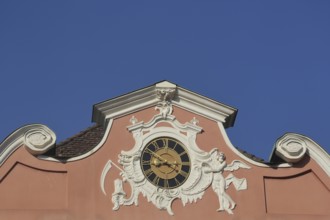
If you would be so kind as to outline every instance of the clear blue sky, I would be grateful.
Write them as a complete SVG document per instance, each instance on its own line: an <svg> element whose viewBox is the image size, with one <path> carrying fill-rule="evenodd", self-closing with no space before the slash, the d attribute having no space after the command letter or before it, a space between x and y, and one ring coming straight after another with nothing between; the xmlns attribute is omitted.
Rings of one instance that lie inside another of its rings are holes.
<svg viewBox="0 0 330 220"><path fill-rule="evenodd" d="M239 109L238 116L234 127L228 130L231 141L236 146L267 160L275 141L286 132L296 132L310 137L329 152L330 148L329 126L330 63L330 1L222 1L218 0L188 1L135 1L18 1L2 0L0 4L0 100L1 104L0 117L0 141L19 127L32 123L42 123L54 130L58 137L57 142L66 139L91 125L92 104L145 87L164 79L168 80L190 90Z"/></svg>

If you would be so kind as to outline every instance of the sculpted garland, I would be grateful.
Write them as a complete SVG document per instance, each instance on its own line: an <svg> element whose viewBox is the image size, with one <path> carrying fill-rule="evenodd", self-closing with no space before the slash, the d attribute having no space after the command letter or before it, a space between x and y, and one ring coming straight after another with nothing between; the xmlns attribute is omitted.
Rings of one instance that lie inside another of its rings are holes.
<svg viewBox="0 0 330 220"><path fill-rule="evenodd" d="M172 203L175 199L180 199L184 205L194 202L203 197L204 193L210 186L219 198L219 207L216 211L225 211L232 215L236 204L226 191L232 182L236 190L243 190L247 189L247 180L244 178L237 178L231 173L226 177L222 176L224 171L234 171L240 168L249 169L250 167L237 159L227 165L225 155L216 148L208 152L201 150L196 143L196 137L203 129L197 125L199 121L195 118L184 124L179 123L172 114L172 109L171 102L167 99L169 91L166 90L158 92L163 99L156 108L160 113L154 116L149 123L140 122L134 117L130 120L132 124L127 129L132 133L135 140L135 146L129 151L122 151L119 157L118 164L110 160L108 161L103 170L100 182L102 192L106 195L104 184L106 176L113 166L120 170L121 179L114 180L115 189L112 195L113 211L120 210L120 206L138 205L138 197L140 193L150 202L154 204L159 210L166 210L170 215L174 215L171 207ZM128 183L131 188L131 196L127 195L123 188L123 183ZM167 122L172 127L156 127L159 122Z"/></svg>

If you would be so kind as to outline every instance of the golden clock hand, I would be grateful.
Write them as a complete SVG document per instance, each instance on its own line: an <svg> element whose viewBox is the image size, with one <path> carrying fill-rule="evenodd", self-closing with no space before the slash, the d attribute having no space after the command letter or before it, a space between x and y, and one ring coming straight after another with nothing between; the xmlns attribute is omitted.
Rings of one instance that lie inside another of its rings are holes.
<svg viewBox="0 0 330 220"><path fill-rule="evenodd" d="M178 164L175 160L174 162L167 161L163 164L169 165L168 166L174 170L174 171L179 172L178 168Z"/></svg>
<svg viewBox="0 0 330 220"><path fill-rule="evenodd" d="M161 161L157 158L154 158L152 161L151 165L156 165L154 166L159 167L164 164L167 164L167 161Z"/></svg>
<svg viewBox="0 0 330 220"><path fill-rule="evenodd" d="M172 161L174 162L170 161L165 162L169 165L172 165L177 166L181 164L176 162L178 161Z"/></svg>
<svg viewBox="0 0 330 220"><path fill-rule="evenodd" d="M149 149L147 149L148 151L158 159L161 161L159 162L164 162L160 165L164 164L168 163L166 162L168 161L156 153L152 151Z"/></svg>

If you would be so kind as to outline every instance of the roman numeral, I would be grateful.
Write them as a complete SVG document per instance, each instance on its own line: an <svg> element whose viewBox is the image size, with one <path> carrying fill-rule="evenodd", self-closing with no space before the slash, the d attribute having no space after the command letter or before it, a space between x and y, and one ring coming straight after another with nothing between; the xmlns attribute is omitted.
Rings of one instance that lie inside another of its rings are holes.
<svg viewBox="0 0 330 220"><path fill-rule="evenodd" d="M165 138L161 140L163 141L163 147L166 147L167 149L168 145L168 140L169 139Z"/></svg>
<svg viewBox="0 0 330 220"><path fill-rule="evenodd" d="M156 176L152 181L155 185L158 185L159 183L160 177Z"/></svg>
<svg viewBox="0 0 330 220"><path fill-rule="evenodd" d="M184 152L186 151L182 152L181 154L179 154L180 157L188 153Z"/></svg>
<svg viewBox="0 0 330 220"><path fill-rule="evenodd" d="M177 146L178 144L176 141L175 144L173 148L174 151Z"/></svg>
<svg viewBox="0 0 330 220"><path fill-rule="evenodd" d="M180 180L179 182L175 177L174 179L176 183L176 185L179 185L180 184Z"/></svg>
<svg viewBox="0 0 330 220"><path fill-rule="evenodd" d="M142 160L142 165L150 165L150 161L148 161Z"/></svg>
<svg viewBox="0 0 330 220"><path fill-rule="evenodd" d="M154 152L148 148L146 148L146 152L144 152L149 154L154 155Z"/></svg>
<svg viewBox="0 0 330 220"><path fill-rule="evenodd" d="M146 176L149 177L153 172L151 168L148 169L144 171Z"/></svg>
<svg viewBox="0 0 330 220"><path fill-rule="evenodd" d="M152 144L154 145L155 149L156 152L159 148L160 150L160 147L157 142L158 141L153 141Z"/></svg>
<svg viewBox="0 0 330 220"><path fill-rule="evenodd" d="M166 178L164 185L165 185L165 188L169 188L170 186L169 182Z"/></svg>
<svg viewBox="0 0 330 220"><path fill-rule="evenodd" d="M188 173L182 170L181 169L179 173L186 178L188 175Z"/></svg>

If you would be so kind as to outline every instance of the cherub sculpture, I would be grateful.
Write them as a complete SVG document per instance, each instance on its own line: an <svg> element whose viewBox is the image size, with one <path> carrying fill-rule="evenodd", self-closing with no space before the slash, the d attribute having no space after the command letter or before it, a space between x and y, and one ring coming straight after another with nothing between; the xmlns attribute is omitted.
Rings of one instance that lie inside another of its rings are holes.
<svg viewBox="0 0 330 220"><path fill-rule="evenodd" d="M219 207L216 211L222 211L224 210L230 214L233 214L232 210L235 208L236 204L230 196L226 192L226 190L232 182L237 190L243 190L247 188L246 178L240 179L233 176L233 174L229 174L226 178L223 175L223 171L233 171L242 168L249 169L250 167L242 162L235 159L230 165L227 165L226 160L224 153L218 151L218 149L213 149L210 153L212 159L210 163L204 165L204 173L213 173L212 187L213 191L217 194L219 201Z"/></svg>

